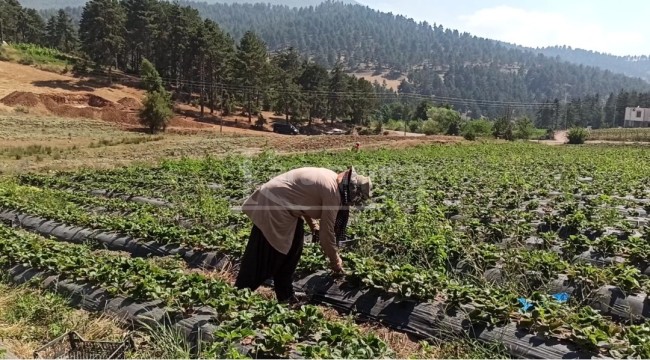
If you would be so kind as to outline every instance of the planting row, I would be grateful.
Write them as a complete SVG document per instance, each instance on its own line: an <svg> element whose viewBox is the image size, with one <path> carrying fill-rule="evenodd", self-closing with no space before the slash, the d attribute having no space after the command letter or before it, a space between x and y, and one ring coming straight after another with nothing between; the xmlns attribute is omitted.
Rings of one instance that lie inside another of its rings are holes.
<svg viewBox="0 0 650 360"><path fill-rule="evenodd" d="M650 245L648 228L644 228L647 207L650 154L633 148L551 148L528 144L437 146L395 151L367 151L351 154L317 154L283 157L267 154L253 158L208 159L167 162L155 168L138 167L99 172L87 171L46 176L22 176L16 182L39 187L34 188L8 183L0 195L3 206L71 224L114 231L147 241L181 245L201 251L213 250L239 258L251 226L247 219L229 208L234 199L244 198L257 186L280 172L299 166L323 166L339 171L352 164L363 174L370 174L375 185L374 207L352 214L348 235L359 241L343 253L349 282L372 288L389 290L407 298L444 301L450 309L461 309L469 304L479 305L469 313L474 324L498 324L521 316L521 298L545 304L547 299L559 309L543 313L549 318L529 325L543 327L562 322L559 332L581 336L573 330L593 320L597 335L585 336L583 347L600 348L599 342L617 338L615 329L628 328L601 316L612 312L602 308L593 318L590 307L607 285L621 291L624 298L648 293L647 272ZM325 261L316 247L309 245L299 267L303 274L322 269ZM565 275L569 286L561 289L571 295L568 302L555 304L551 296L560 275ZM97 188L109 191L92 195ZM633 157L634 163L619 160Z"/></svg>
<svg viewBox="0 0 650 360"><path fill-rule="evenodd" d="M39 270L50 271L61 275L61 279L80 281L103 288L112 296L125 296L135 301L144 302L159 300L169 313L171 318L186 317L201 310L201 306L207 306L215 310L210 319L217 328L215 336L225 336L215 343L214 355L221 358L231 353L233 344L244 343L252 345L257 356L274 357L288 357L290 350L296 349L301 357L353 357L368 358L385 356L391 354L386 345L373 335L363 334L354 326L346 323L326 320L318 309L308 305L295 312L247 291L239 291L224 281L171 266L162 267L147 260L94 252L86 247L55 242L13 230L2 226L0 230L0 266L5 268L20 264Z"/></svg>
<svg viewBox="0 0 650 360"><path fill-rule="evenodd" d="M467 318L474 326L507 324L511 318L517 319L522 327L537 331L537 326L544 327L545 323L536 324L517 312L516 293L464 284L440 274L432 278L420 269L409 267L388 266L349 254L347 258L353 266L353 270L348 279L350 284L370 288L396 291L399 296L405 296L433 299L434 294L445 310L473 308L467 314ZM647 316L641 297L615 296L607 295L604 291L613 287L602 286L597 282L607 278L595 272L582 279L574 275L579 269L573 268L572 276L562 283L554 282L557 291L567 291L583 302L596 307L603 313L626 319L637 319ZM30 229L68 241L88 241L97 240L114 250L132 251L139 248L138 241L112 237L99 232L67 227L58 223L17 215L13 213L3 213L2 217L11 221L15 217L18 223ZM577 301L571 301L548 315L548 321L553 318L558 319L564 314L577 313L576 317L566 318L570 321L545 335L549 337L564 338L579 342L584 348L596 351L602 345L594 340L605 341L604 336L588 338L574 331L584 325L585 318L597 321L603 329L621 329L617 326L612 326L609 321L593 312L584 312ZM548 273L523 278L527 284L547 282L552 278L553 272L551 259L541 257L536 260L546 260L549 264L545 264ZM535 256L520 257L524 254L512 254L511 259L522 261L509 264L524 267L534 265ZM154 244L146 244L145 250L150 248L152 252L140 253L141 256L154 255L163 256L170 253L163 247L158 247ZM582 299L576 294L593 291L599 296L594 299ZM548 295L538 292L531 292L530 297L543 299ZM219 257L204 254L206 259L219 259ZM618 308L608 308L614 303L619 304ZM585 272L589 267L579 268ZM569 266L560 262L555 263L560 265ZM171 253L179 253L173 249Z"/></svg>
<svg viewBox="0 0 650 360"><path fill-rule="evenodd" d="M258 356L285 356L293 349L298 349L298 355L307 357L340 354L344 356L359 356L364 353L370 356L385 353L385 348L373 338L366 342L351 330L342 334L335 331L341 341L362 342L357 353L343 352L336 348L325 352L308 340L315 336L321 346L328 342L322 340L323 333L333 335L330 328L336 326L319 318L318 313L308 307L300 310L297 315L278 306L268 306L264 301L246 292L235 291L222 281L204 278L196 273L186 273L183 269L168 263L164 268L145 260L131 259L104 252L97 254L84 247L62 245L16 232L0 227L1 238L0 243L0 267L18 264L62 274L64 279L89 283L103 287L113 296L125 296L136 301L160 300L158 305L165 305L169 317L176 318L205 313L205 304L214 310L208 317L215 327L214 334L231 333L224 343L215 345L217 354L232 354L235 345L248 344ZM440 332L440 327L452 329L456 333L474 337L486 341L509 339L512 343L505 346L516 354L528 357L561 356L577 352L568 345L543 339L552 337L570 339L579 343L584 349L595 350L582 337L593 336L589 331L569 336L566 328L554 328L547 334L538 333L536 342L542 341L543 346L530 347L531 335L518 334L517 326L501 326L494 330L485 329L479 324L472 326L469 333L463 324L468 317L462 313L453 315L445 305L401 305L385 295L359 291L344 285L332 286L331 280L315 276L301 280L301 286L315 290L321 302L330 303L342 310L358 312L365 309L364 315L407 328L420 336L431 337ZM634 344L628 344L626 338L617 339L614 350L629 353L637 351ZM521 329L528 317L524 314L519 323ZM633 335L642 330L632 327L628 335ZM308 333L299 330L297 326L307 326ZM307 344L290 344L302 340ZM537 322L546 319L528 318ZM578 352L583 358L588 352ZM471 305L463 309L473 311ZM545 300L541 294L536 300ZM531 322L528 326L532 328L536 325ZM349 339L341 339L346 334Z"/></svg>

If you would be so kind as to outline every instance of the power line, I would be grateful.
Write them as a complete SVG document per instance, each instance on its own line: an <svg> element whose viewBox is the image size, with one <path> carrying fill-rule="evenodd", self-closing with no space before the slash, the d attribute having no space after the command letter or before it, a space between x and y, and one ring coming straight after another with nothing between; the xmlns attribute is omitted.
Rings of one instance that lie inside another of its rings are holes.
<svg viewBox="0 0 650 360"><path fill-rule="evenodd" d="M326 90L290 90L279 88L273 86L263 87L259 86L239 85L221 82L202 81L161 77L164 83L171 86L183 86L217 88L223 91L247 93L258 93L261 91L268 91L281 94L290 94L313 95L326 97L333 96L344 96L349 99L356 100L396 100L402 98L414 100L429 100L441 103L447 103L451 105L464 106L474 105L486 108L493 107L507 107L519 109L538 108L552 106L553 102L525 102L479 99L465 98L445 96L420 94L416 93L399 93L393 91L389 93L346 92L342 91L334 92ZM130 75L121 75L132 81L142 81L141 77ZM93 75L94 78L100 78L109 79L109 77L104 75Z"/></svg>

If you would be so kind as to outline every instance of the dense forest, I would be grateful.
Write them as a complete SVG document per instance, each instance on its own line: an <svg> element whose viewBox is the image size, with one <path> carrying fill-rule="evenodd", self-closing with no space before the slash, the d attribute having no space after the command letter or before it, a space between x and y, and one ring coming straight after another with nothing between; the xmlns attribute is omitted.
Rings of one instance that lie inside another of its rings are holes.
<svg viewBox="0 0 650 360"><path fill-rule="evenodd" d="M426 99L448 104L474 118L485 116L492 118L512 113L534 115L537 110L554 107L552 99L573 104L580 102L580 109L593 105L602 109L606 95L622 91L635 92L650 90L650 85L644 81L591 67L572 64L507 46L436 25L415 22L404 17L379 12L363 6L327 2L315 7L296 9L265 4L237 4L173 3L150 0L92 0L85 7L53 12L40 12L47 24L35 10L21 8L15 0L0 0L5 24L14 23L13 32L4 35L8 40L38 43L68 51L75 48L95 63L109 70L117 68L128 73L137 73L142 59L149 59L176 93L199 91L201 104L220 109L238 102L251 109L272 108L293 118L309 117L350 118L356 121L366 121L375 111L391 118L406 118L415 116L417 104ZM345 72L368 67L378 73L406 74L408 78L399 85L399 96L379 84L348 76ZM571 116L567 122L585 122L595 127L613 122L591 120L595 115ZM75 32L79 33L77 47Z"/></svg>
<svg viewBox="0 0 650 360"><path fill-rule="evenodd" d="M316 7L294 8L264 4L217 4L182 2L181 4L197 9L200 15L214 21L237 41L250 29L258 34L272 53L291 47L329 69L342 60L344 68L349 71L368 67L379 74L392 70L394 76L408 75L408 83L401 88L404 92L445 97L497 101L539 102L549 98L581 97L598 93L607 94L624 89L643 91L650 87L648 83L638 78L632 78L593 67L572 64L524 50L506 46L491 40L479 38L434 24L418 23L404 17L376 11L364 6L327 2ZM470 110L474 116L495 116L494 110L473 100L458 104L459 110ZM73 18L80 15L79 9L69 13Z"/></svg>
<svg viewBox="0 0 650 360"><path fill-rule="evenodd" d="M70 8L83 7L88 0L20 0L21 6L38 10ZM280 5L292 7L302 7L315 6L327 0L265 0L262 2L274 5ZM255 3L260 1L254 0L206 0L207 3L223 3L227 4L238 3ZM343 3L356 4L355 0L337 0Z"/></svg>
<svg viewBox="0 0 650 360"><path fill-rule="evenodd" d="M593 66L634 77L640 77L650 82L650 57L646 55L638 56L618 56L580 49L575 49L565 46L556 46L552 47L540 48L534 50L549 57L558 57L562 59L573 63Z"/></svg>

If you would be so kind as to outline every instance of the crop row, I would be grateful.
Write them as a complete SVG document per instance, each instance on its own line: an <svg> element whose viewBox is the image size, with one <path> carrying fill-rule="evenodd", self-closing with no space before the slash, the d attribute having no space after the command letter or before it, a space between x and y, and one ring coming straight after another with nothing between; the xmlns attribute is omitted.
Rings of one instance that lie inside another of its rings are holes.
<svg viewBox="0 0 650 360"><path fill-rule="evenodd" d="M148 260L94 252L86 247L55 242L0 226L0 266L7 267L19 264L60 274L63 279L86 282L103 288L115 295L122 295L138 301L162 300L167 308L181 316L188 316L199 306L208 306L218 311L214 320L218 327L217 336L222 336L210 351L219 358L231 353L233 342L249 341L260 356L286 357L291 349L297 349L302 357L353 357L368 358L388 355L390 351L375 335L362 333L354 326L347 323L327 320L317 308L308 305L294 311L247 291L237 290L224 281L169 265L162 267Z"/></svg>
<svg viewBox="0 0 650 360"><path fill-rule="evenodd" d="M178 242L205 249L215 248L212 244L219 244L219 250L234 256L239 256L246 236L245 227L236 239L227 230L222 232L198 226L185 229L171 221L175 216L173 209L152 209L146 206L139 207L127 215L89 215L84 208L70 201L79 199L73 194L15 186L5 186L0 195L0 200L4 206L72 224L118 231L146 240L155 240L163 243ZM433 237L413 231L394 234L384 230L382 235L402 238L401 242L384 243L379 239L363 242L356 253L376 254L376 260L389 257L393 259L392 263L416 265L421 270L425 264L429 269L435 268L444 273L451 263L470 262L478 269L486 269L497 264L498 259L518 259L517 253L530 254L514 250L506 251L488 243L473 244L473 238L463 238L451 232L444 233L446 221L429 208L422 206L409 219L414 226L410 229L423 229L419 224L427 224L431 227L437 227L437 236ZM637 237L630 237L626 241L614 236L598 238L593 241L584 236L574 236L561 243L565 260L570 260L591 246L601 252L609 243L614 248L622 248L629 241L630 257L635 262L643 260L648 247L645 241ZM529 257L521 263L515 262L520 270L533 270L541 266L556 270L566 269L567 265L558 261L549 262L553 255L542 251L539 256L542 261L535 261ZM301 264L303 271L310 272L318 269L322 259L319 254L308 250L311 261ZM125 207L120 200L90 199L94 205L106 208L113 206L118 209ZM393 226L407 215L388 204L383 210L387 212L386 216L393 219ZM549 241L543 243L540 250L548 250L559 244ZM230 236L231 242L223 241L224 237L215 239L214 234ZM419 293L424 295L429 287L419 287ZM434 262L436 253L441 251L437 267ZM366 238L366 234L358 232L357 237ZM639 283L639 278L625 283ZM628 290L640 290L640 284L635 287ZM509 248L517 245L513 242L509 242ZM364 251L368 246L374 246L368 252ZM614 275L608 279L618 280ZM355 259L352 253L349 257Z"/></svg>
<svg viewBox="0 0 650 360"><path fill-rule="evenodd" d="M545 323L536 324L516 314L517 305L515 292L483 287L462 282L448 277L443 273L429 273L420 268L406 265L402 266L390 265L350 253L345 257L353 267L349 279L366 286L395 291L404 296L431 299L436 295L445 299L448 308L460 308L470 305L479 305L479 311L474 310L469 313L469 319L477 324L482 322L496 324L507 322L514 315L523 325L528 326L533 330L538 326L545 327ZM609 321L595 313L580 309L574 301L571 305L563 305L563 312L551 312L547 321L554 316L558 318L573 312L579 315L566 318L570 321L547 335L550 336L567 337L590 349L597 348L596 338L600 342L605 341L609 333L600 333L600 337L586 337L579 331L587 318L594 322L598 319L601 329L619 329L619 327L608 325ZM549 280L556 270L568 269L568 265L558 262L552 262L542 253L539 258L535 258L535 252L504 253L515 261L510 265L520 266L524 269L535 268L535 265L546 265L546 280ZM596 281L605 279L593 270L583 283L588 282L594 286L601 286ZM540 298L540 293L534 292L530 293L533 298ZM559 266L555 269L549 268L554 264ZM488 248L481 250L489 254ZM579 269L589 270L590 266ZM525 279L530 283L533 279ZM526 254L532 255L522 258Z"/></svg>
<svg viewBox="0 0 650 360"><path fill-rule="evenodd" d="M22 176L18 182L41 187L31 188L8 183L0 196L2 206L74 224L123 232L139 238L166 243L181 243L201 249L214 249L239 256L251 226L245 218L229 210L230 199L242 199L256 186L284 170L303 165L320 166L341 170L351 163L362 173L370 174L376 187L374 207L353 215L348 233L360 241L344 253L349 281L419 299L444 299L453 309L478 304L470 313L472 322L494 324L513 318L520 319L523 326L544 332L547 326L587 347L600 348L600 342L615 342L620 333L637 328L616 323L588 308L589 296L573 296L568 303L555 304L547 291L561 273L581 289L593 290L612 284L631 294L649 291L645 272L650 246L648 230L630 220L648 213L647 177L650 173L648 153L633 148L552 148L523 144L510 145L438 146L399 151L378 151L349 154L320 154L280 157L267 154L252 159L230 158L223 161L213 159L167 162L155 168L134 167L103 172L86 171L48 176ZM172 204L168 208L81 195L99 189L159 198ZM537 322L521 319L518 297L527 297L551 308ZM323 268L323 258L314 246L308 246L300 268L305 273ZM486 271L493 275L495 267L505 281L495 282L486 279ZM579 329L588 322L594 334L582 334ZM70 196L51 188L76 190ZM588 251L594 259L581 259ZM584 260L603 267L583 265ZM635 162L619 161L625 158L635 158Z"/></svg>

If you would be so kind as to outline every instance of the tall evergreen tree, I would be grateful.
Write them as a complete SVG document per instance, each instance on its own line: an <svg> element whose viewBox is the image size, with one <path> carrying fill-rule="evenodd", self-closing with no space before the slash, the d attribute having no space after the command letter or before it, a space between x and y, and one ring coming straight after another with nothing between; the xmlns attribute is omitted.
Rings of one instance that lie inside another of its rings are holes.
<svg viewBox="0 0 650 360"><path fill-rule="evenodd" d="M18 31L20 36L18 40L26 43L43 44L45 40L45 32L46 24L36 10L32 9L23 9L19 13Z"/></svg>
<svg viewBox="0 0 650 360"><path fill-rule="evenodd" d="M19 22L21 21L22 7L17 0L0 0L0 41L14 42L19 41Z"/></svg>
<svg viewBox="0 0 650 360"><path fill-rule="evenodd" d="M371 83L363 78L357 79L353 77L350 80L350 92L353 94L348 98L350 99L349 106L351 118L355 124L362 124L366 125L369 121L370 116L376 106L376 102L375 98L374 89Z"/></svg>
<svg viewBox="0 0 650 360"><path fill-rule="evenodd" d="M312 62L305 61L302 67L303 71L298 80L302 91L304 92L307 109L308 120L310 126L314 117L324 117L327 106L327 102L323 94L327 92L329 79L327 71L324 67Z"/></svg>
<svg viewBox="0 0 650 360"><path fill-rule="evenodd" d="M301 72L301 63L299 54L292 48L287 49L273 58L274 73L275 71L274 82L276 87L275 102L275 110L279 110L285 114L285 118L288 123L290 116L301 112L303 100L298 81L298 77Z"/></svg>
<svg viewBox="0 0 650 360"><path fill-rule="evenodd" d="M257 90L264 92L268 80L269 70L267 49L265 43L254 33L250 31L244 34L237 48L235 68L235 76L242 87L242 92L246 98L246 109L250 118L253 112L252 105L253 103L252 98L257 96ZM256 101L260 100L257 97Z"/></svg>
<svg viewBox="0 0 650 360"><path fill-rule="evenodd" d="M606 127L614 127L616 124L616 95L612 92L609 96L605 104L604 113L604 123Z"/></svg>
<svg viewBox="0 0 650 360"><path fill-rule="evenodd" d="M348 85L349 83L347 79L348 76L344 73L342 63L337 63L331 72L329 85L328 88L328 116L332 123L336 120L341 118L348 113L348 104L346 101L347 97Z"/></svg>
<svg viewBox="0 0 650 360"><path fill-rule="evenodd" d="M156 30L154 23L155 8L159 6L158 0L122 0L121 4L125 11L126 16L125 25L125 48L129 66L133 71L138 71L142 58L152 58L153 35Z"/></svg>
<svg viewBox="0 0 650 360"><path fill-rule="evenodd" d="M77 35L71 19L64 10L59 10L56 16L52 16L47 22L46 31L47 44L52 47L67 53L70 53L76 50L78 43Z"/></svg>
<svg viewBox="0 0 650 360"><path fill-rule="evenodd" d="M116 0L91 0L85 5L80 24L79 34L83 51L98 65L108 67L109 73L109 78L113 68L118 66L118 58L123 50L125 42L124 35L126 17L123 9Z"/></svg>

